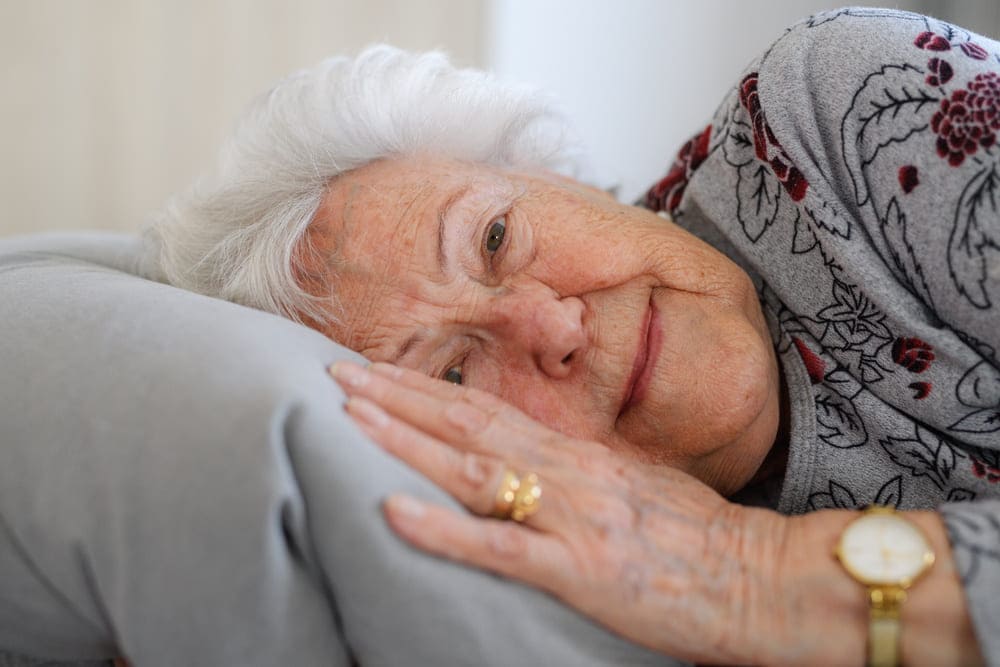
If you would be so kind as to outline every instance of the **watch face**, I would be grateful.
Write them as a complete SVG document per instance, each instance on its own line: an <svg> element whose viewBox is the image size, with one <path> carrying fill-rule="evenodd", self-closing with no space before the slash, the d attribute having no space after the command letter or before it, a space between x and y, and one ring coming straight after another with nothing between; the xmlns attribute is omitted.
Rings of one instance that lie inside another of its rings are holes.
<svg viewBox="0 0 1000 667"><path fill-rule="evenodd" d="M892 512L874 512L864 514L845 529L838 550L838 556L846 568L858 579L867 584L894 584L906 586L910 583L933 562L933 553L924 536L916 526Z"/></svg>

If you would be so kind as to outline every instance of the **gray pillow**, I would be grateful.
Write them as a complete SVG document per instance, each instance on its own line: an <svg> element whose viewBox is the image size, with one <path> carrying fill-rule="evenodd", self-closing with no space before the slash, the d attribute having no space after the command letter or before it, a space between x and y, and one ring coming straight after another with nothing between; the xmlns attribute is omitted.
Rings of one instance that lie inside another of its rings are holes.
<svg viewBox="0 0 1000 667"><path fill-rule="evenodd" d="M134 665L346 665L356 661L363 665L676 664L613 636L546 595L495 577L415 552L389 533L377 506L386 493L399 490L453 505L444 493L370 443L342 413L343 394L325 373L332 360L357 356L310 329L277 317L139 278L139 242L133 237L112 235L38 236L0 242L0 650L52 660L100 660L122 651Z"/></svg>

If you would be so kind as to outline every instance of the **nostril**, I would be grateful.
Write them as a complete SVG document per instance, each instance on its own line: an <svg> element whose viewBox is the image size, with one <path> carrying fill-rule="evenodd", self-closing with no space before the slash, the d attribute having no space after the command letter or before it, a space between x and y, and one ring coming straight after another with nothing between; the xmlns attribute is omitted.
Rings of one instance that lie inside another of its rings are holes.
<svg viewBox="0 0 1000 667"><path fill-rule="evenodd" d="M565 356L561 361L562 364L569 364L571 361L573 356L573 352L571 352Z"/></svg>

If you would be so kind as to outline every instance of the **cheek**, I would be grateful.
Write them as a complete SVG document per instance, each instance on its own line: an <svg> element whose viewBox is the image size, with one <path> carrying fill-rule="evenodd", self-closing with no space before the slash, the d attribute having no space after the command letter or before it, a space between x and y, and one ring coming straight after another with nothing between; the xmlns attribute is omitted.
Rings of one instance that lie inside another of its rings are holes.
<svg viewBox="0 0 1000 667"><path fill-rule="evenodd" d="M607 289L621 284L650 271L651 265L646 256L647 239L632 233L630 221L613 212L586 206L565 206L546 209L542 222L534 229L531 270L534 276L562 294L581 294Z"/></svg>
<svg viewBox="0 0 1000 667"><path fill-rule="evenodd" d="M703 295L722 300L735 307L741 307L749 284L747 275L735 264L724 255L694 236L670 223L657 218L653 224L642 225L642 233L635 235L636 243L634 250L636 256L644 257L644 263L657 278L661 285L674 290Z"/></svg>
<svg viewBox="0 0 1000 667"><path fill-rule="evenodd" d="M669 325L665 337L676 341L665 356L664 370L672 384L683 383L688 387L684 394L692 395L695 400L684 400L685 404L704 405L704 411L721 410L725 413L745 403L756 387L766 384L768 379L768 343L763 339L750 319L742 313L716 308L713 303L709 308L688 308L685 317L678 317ZM705 297L691 297L693 301Z"/></svg>
<svg viewBox="0 0 1000 667"><path fill-rule="evenodd" d="M657 293L656 301L663 319L663 345L649 397L640 414L623 424L625 438L640 444L658 462L667 463L691 471L698 461L732 445L740 443L760 417L773 391L772 357L769 342L762 337L747 314L727 308L702 296L665 290Z"/></svg>
<svg viewBox="0 0 1000 667"><path fill-rule="evenodd" d="M519 409L530 417L550 428L572 437L591 439L597 438L600 433L598 425L591 423L595 411L582 404L588 396L582 391L563 392L540 379L536 374L522 373L516 370L506 369L502 375L497 375L486 390Z"/></svg>
<svg viewBox="0 0 1000 667"><path fill-rule="evenodd" d="M688 390L691 421L702 424L713 423L716 438L720 443L734 440L760 412L760 398L766 394L769 383L766 352L759 343L755 334L745 323L734 322L734 327L724 332L718 331L704 338L702 347L692 353L688 366L692 380Z"/></svg>
<svg viewBox="0 0 1000 667"><path fill-rule="evenodd" d="M563 403L550 388L541 383L522 374L514 372L509 372L504 374L495 391L499 397L517 407L529 416L551 428L562 431L565 412Z"/></svg>

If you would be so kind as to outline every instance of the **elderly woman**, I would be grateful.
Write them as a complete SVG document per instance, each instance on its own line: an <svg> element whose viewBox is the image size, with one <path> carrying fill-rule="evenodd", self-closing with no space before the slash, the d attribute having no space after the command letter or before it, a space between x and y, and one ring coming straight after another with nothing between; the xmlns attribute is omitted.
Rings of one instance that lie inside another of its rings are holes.
<svg viewBox="0 0 1000 667"><path fill-rule="evenodd" d="M999 299L1000 177L1000 45L934 19L884 10L844 10L818 15L793 28L748 69L709 125L684 147L670 171L635 208L581 182L559 119L537 95L449 65L439 57L372 48L353 61L334 59L285 80L255 105L226 149L217 174L177 200L152 229L166 281L298 319L377 362L367 369L342 362L331 371L350 396L346 408L372 439L456 496L472 513L459 514L403 496L386 499L385 517L402 538L420 548L544 588L624 636L674 656L710 663L797 664L1000 664L1000 453Z"/></svg>

